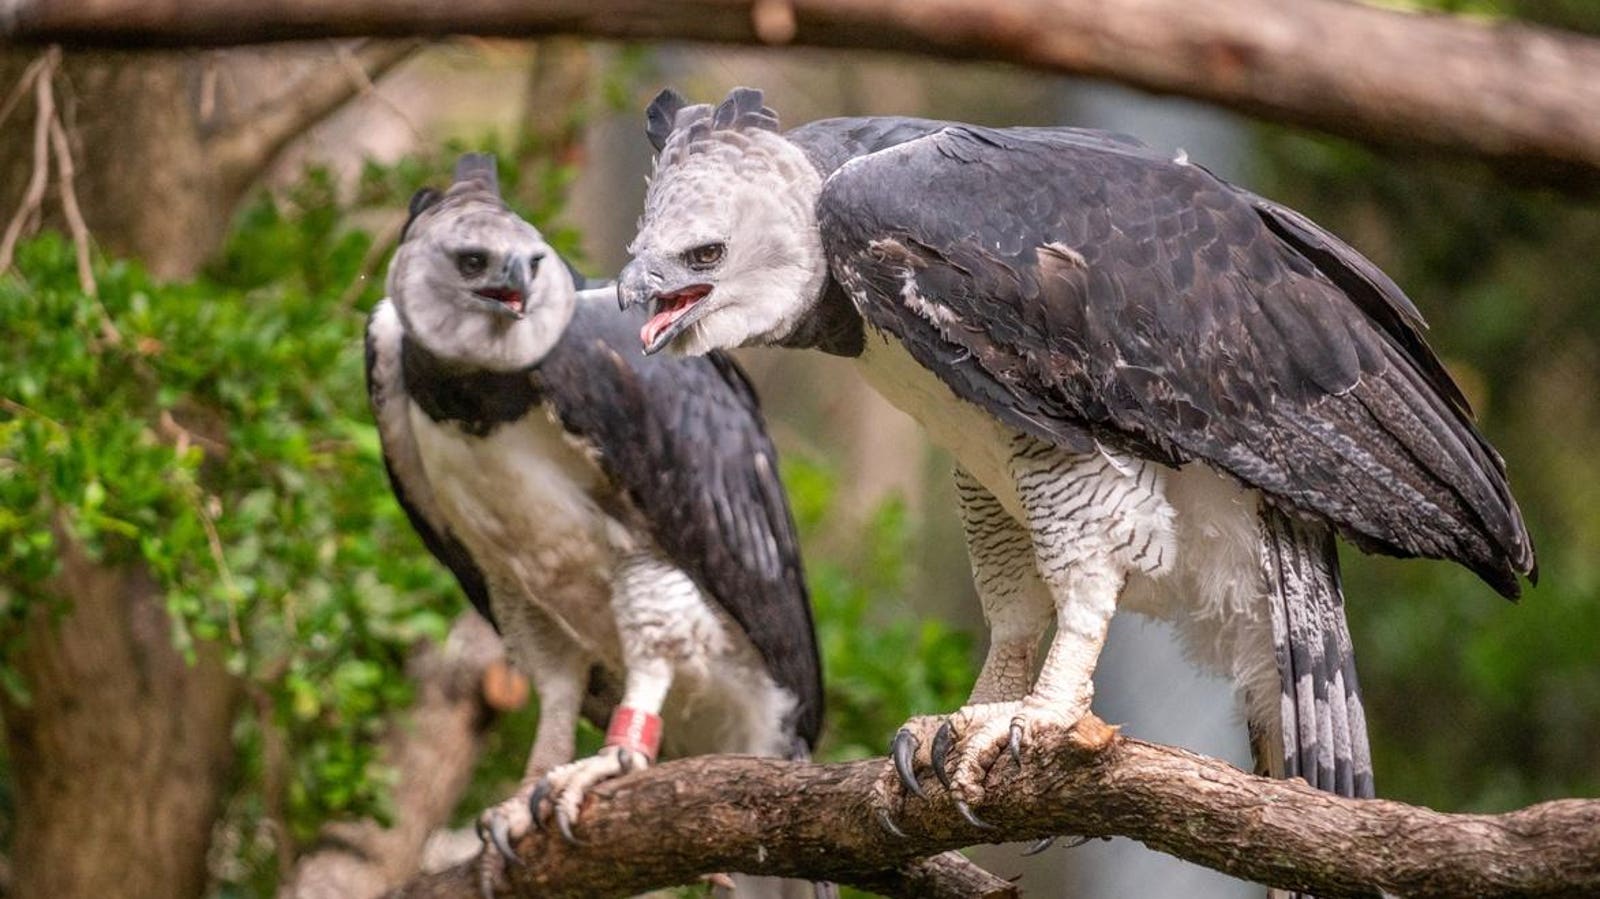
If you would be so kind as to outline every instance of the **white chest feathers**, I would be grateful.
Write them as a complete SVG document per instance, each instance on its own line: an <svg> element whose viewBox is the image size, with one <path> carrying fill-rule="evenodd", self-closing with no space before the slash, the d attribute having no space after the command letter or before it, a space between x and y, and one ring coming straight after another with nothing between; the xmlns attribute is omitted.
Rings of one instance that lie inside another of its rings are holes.
<svg viewBox="0 0 1600 899"><path fill-rule="evenodd" d="M957 397L938 377L915 360L897 339L868 328L864 351L855 360L865 378L885 399L917 420L934 443L952 453L959 464L1000 500L1006 509L1018 519L1025 518L1015 492L1009 468L1016 433L981 408Z"/></svg>
<svg viewBox="0 0 1600 899"><path fill-rule="evenodd" d="M511 600L537 602L592 652L607 658L617 654L615 630L607 615L596 615L596 603L609 595L612 569L618 556L632 550L633 538L626 527L603 511L597 496L605 488L600 471L548 416L536 410L519 421L503 424L484 437L468 435L452 424L434 422L414 404L409 411L420 460L434 491L440 514L485 573L495 605Z"/></svg>

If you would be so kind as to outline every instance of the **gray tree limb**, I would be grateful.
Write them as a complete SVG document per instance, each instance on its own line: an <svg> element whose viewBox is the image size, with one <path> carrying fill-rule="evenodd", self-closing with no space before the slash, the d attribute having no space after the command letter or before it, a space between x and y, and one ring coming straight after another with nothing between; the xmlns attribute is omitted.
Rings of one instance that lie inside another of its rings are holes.
<svg viewBox="0 0 1600 899"><path fill-rule="evenodd" d="M512 868L514 897L617 897L692 880L697 874L719 870L816 878L869 886L880 869L976 842L1029 840L1056 833L1132 837L1154 848L1241 878L1327 897L1373 896L1380 891L1411 897L1571 897L1600 895L1600 800L1561 800L1499 815L1445 814L1392 801L1344 799L1312 789L1302 781L1267 780L1191 752L1127 738L1091 716L1069 732L1052 734L1024 750L1022 770L999 763L973 810L995 828L981 831L964 822L936 787L929 801L910 799L897 817L906 839L888 834L874 818L878 797L889 795L889 766L884 759L825 765L708 756L672 762L597 788L574 827L582 846L570 847L551 834L533 833L517 848L524 865ZM460 870L415 880L391 895L392 899L470 899L475 883Z"/></svg>
<svg viewBox="0 0 1600 899"><path fill-rule="evenodd" d="M1256 115L1362 139L1474 155L1527 175L1594 185L1600 176L1600 40L1538 27L1436 14L1409 13L1336 0L1120 0L1114 3L1079 0L777 0L466 0L445 4L383 0L0 0L0 41L124 47L219 45L344 36L469 34L526 37L560 34L624 40L674 39L876 49L991 60L1114 80L1151 91L1192 97Z"/></svg>

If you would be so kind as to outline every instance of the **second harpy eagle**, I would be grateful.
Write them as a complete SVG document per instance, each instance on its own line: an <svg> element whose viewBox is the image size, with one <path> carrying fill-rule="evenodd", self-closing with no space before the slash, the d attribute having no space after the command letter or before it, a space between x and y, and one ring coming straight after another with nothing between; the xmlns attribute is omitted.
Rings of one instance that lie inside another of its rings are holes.
<svg viewBox="0 0 1600 899"><path fill-rule="evenodd" d="M635 341L642 316L617 312L609 296L575 292L573 277L537 231L501 202L491 157L463 156L448 192L420 192L389 271L389 297L372 312L367 332L367 382L395 494L429 549L453 571L472 603L500 629L513 662L531 678L540 703L539 727L523 786L513 798L485 813L480 827L503 853L530 823L539 823L541 798L548 794L557 826L571 839L570 823L588 786L654 760L658 746L676 755L723 752L803 758L817 739L822 713L820 667L794 526L753 391L735 364L720 353L696 360L646 359ZM619 689L602 753L573 763L573 732L592 678Z"/></svg>
<svg viewBox="0 0 1600 899"><path fill-rule="evenodd" d="M640 335L647 348L692 354L741 344L813 347L856 358L865 377L954 454L961 513L992 644L968 704L949 718L911 721L892 747L907 790L921 793L912 762L927 765L960 799L979 795L988 767L1036 728L1069 726L1090 708L1092 674L1112 614L1120 606L1174 621L1195 658L1237 683L1261 769L1347 795L1372 795L1370 761L1335 556L1336 532L1367 551L1458 560L1510 597L1536 566L1500 457L1474 428L1466 402L1424 340L1421 316L1397 286L1354 250L1300 215L1123 136L1070 128L989 128L907 118L829 119L782 133L758 91L737 89L713 110L664 91L647 112L647 131L659 154L619 299L655 309ZM1035 678L1036 648L1053 618L1057 630Z"/></svg>

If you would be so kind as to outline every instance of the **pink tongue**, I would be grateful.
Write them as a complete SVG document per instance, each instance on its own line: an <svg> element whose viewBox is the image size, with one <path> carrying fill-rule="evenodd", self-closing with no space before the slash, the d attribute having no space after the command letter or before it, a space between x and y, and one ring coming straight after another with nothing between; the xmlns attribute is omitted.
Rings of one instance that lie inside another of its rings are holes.
<svg viewBox="0 0 1600 899"><path fill-rule="evenodd" d="M670 326L675 317L676 310L671 310L658 313L651 317L640 330L640 338L643 346L648 347L653 346L656 337Z"/></svg>

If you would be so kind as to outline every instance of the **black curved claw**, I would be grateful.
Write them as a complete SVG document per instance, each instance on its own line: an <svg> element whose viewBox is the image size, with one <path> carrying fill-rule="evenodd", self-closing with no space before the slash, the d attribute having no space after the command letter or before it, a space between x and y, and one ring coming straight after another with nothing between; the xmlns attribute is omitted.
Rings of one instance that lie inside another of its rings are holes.
<svg viewBox="0 0 1600 899"><path fill-rule="evenodd" d="M1058 837L1055 836L1048 836L1037 841L1020 854L1024 857L1032 856L1043 852L1052 846Z"/></svg>
<svg viewBox="0 0 1600 899"><path fill-rule="evenodd" d="M904 839L908 838L907 834L894 822L887 809L879 807L874 811L878 822L883 829L892 835Z"/></svg>
<svg viewBox="0 0 1600 899"><path fill-rule="evenodd" d="M509 841L509 824L502 818L496 816L489 828L489 833L492 844L506 861L519 866L523 865L522 861L516 854Z"/></svg>
<svg viewBox="0 0 1600 899"><path fill-rule="evenodd" d="M918 798L927 798L915 775L913 768L913 757L920 744L916 737L909 730L901 728L891 742L891 757L904 789Z"/></svg>
<svg viewBox="0 0 1600 899"><path fill-rule="evenodd" d="M541 778L529 798L529 807L534 826L542 832L545 828L541 812L541 806L545 798L552 789L548 778Z"/></svg>
<svg viewBox="0 0 1600 899"><path fill-rule="evenodd" d="M496 899L495 880L499 874L487 864L482 864L479 870L479 895L484 899Z"/></svg>
<svg viewBox="0 0 1600 899"><path fill-rule="evenodd" d="M1018 769L1022 768L1021 743L1023 736L1023 727L1021 723L1014 720L1011 724L1009 729L1008 750Z"/></svg>
<svg viewBox="0 0 1600 899"><path fill-rule="evenodd" d="M947 769L947 757L953 743L953 729L947 719L938 729L932 739L930 753L935 775L941 784L948 790L953 789L951 779Z"/></svg>
<svg viewBox="0 0 1600 899"><path fill-rule="evenodd" d="M554 814L558 831L564 840L568 843L575 846L581 846L585 844L576 838L573 833L570 820L564 810L558 807Z"/></svg>
<svg viewBox="0 0 1600 899"><path fill-rule="evenodd" d="M957 799L954 804L956 809L963 819L976 828L987 830L995 829L993 825L982 820L974 814L965 800Z"/></svg>

